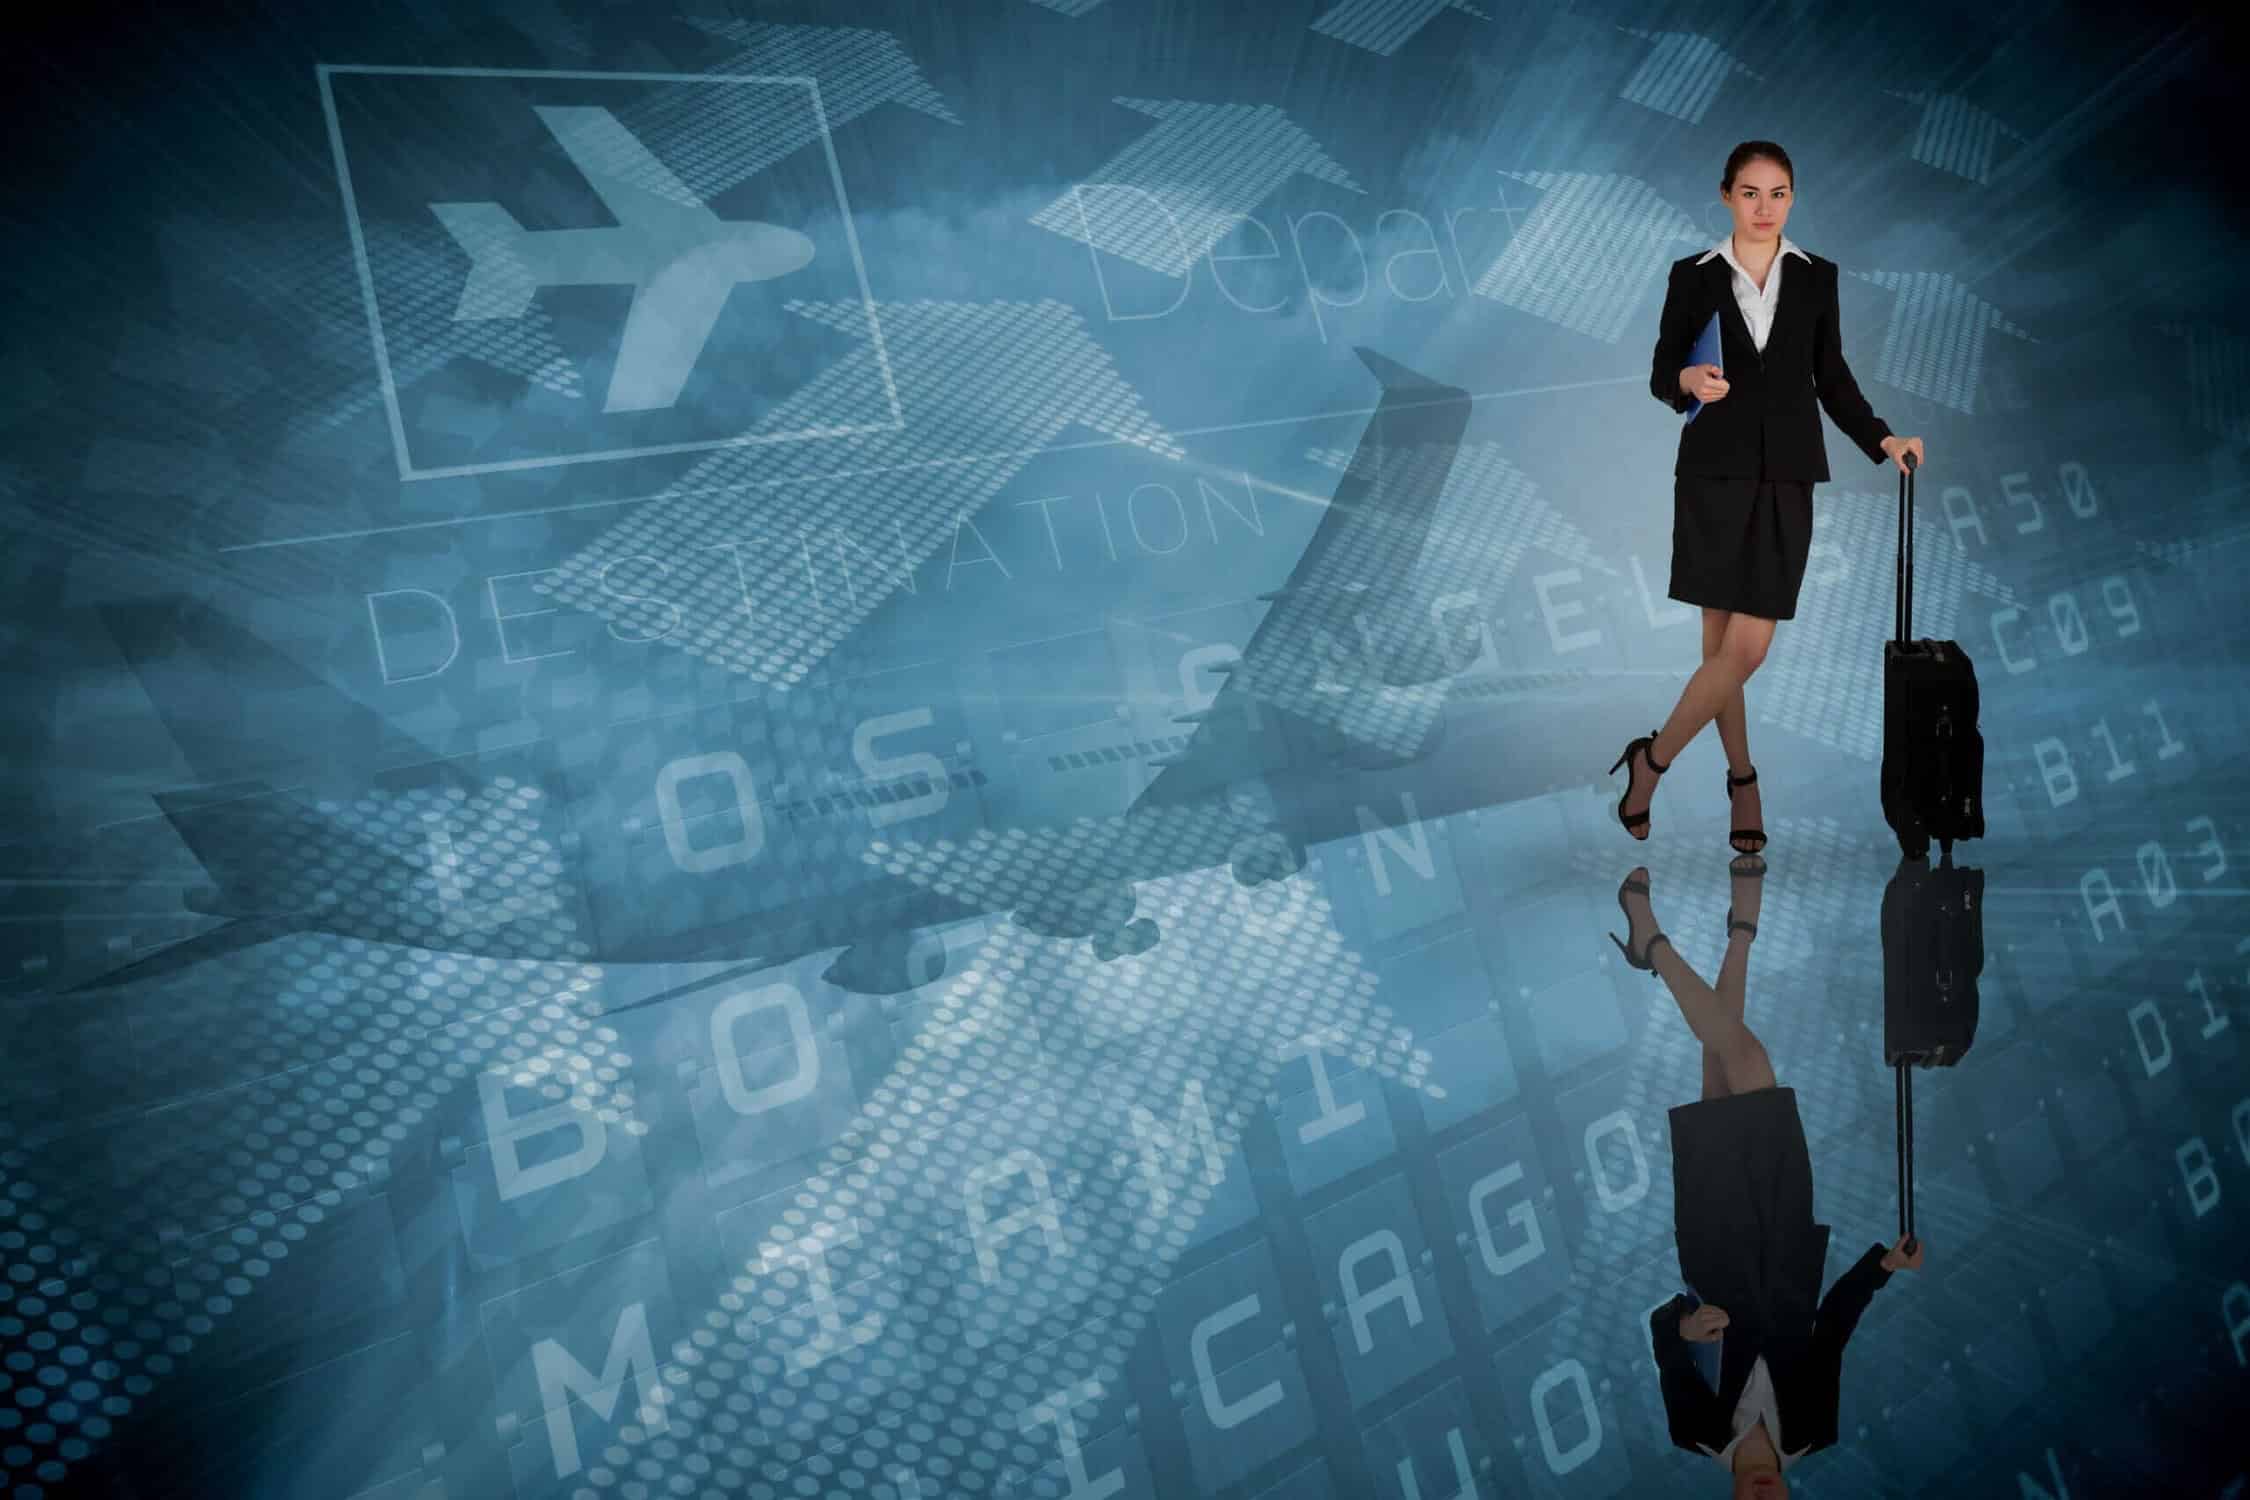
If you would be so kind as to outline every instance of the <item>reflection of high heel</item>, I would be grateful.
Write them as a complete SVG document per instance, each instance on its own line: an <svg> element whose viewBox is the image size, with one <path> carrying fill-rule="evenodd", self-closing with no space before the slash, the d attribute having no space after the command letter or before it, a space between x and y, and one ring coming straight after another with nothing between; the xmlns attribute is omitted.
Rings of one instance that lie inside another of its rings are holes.
<svg viewBox="0 0 2250 1500"><path fill-rule="evenodd" d="M1766 864L1761 857L1753 853L1746 853L1729 862L1730 876L1761 880L1766 872ZM1731 899L1727 914L1727 938L1729 942L1736 931L1746 932L1753 940L1759 931L1757 923L1736 919Z"/></svg>
<svg viewBox="0 0 2250 1500"><path fill-rule="evenodd" d="M1659 929L1640 944L1638 954L1614 933L1608 933L1630 966L1645 971L1654 972L1651 956L1654 944L1658 941L1670 942L1669 937ZM1625 896L1629 893L1648 895L1650 888L1648 881L1637 873L1630 873L1618 890L1617 901L1628 922L1628 936L1632 930L1632 914L1625 904Z"/></svg>
<svg viewBox="0 0 2250 1500"><path fill-rule="evenodd" d="M1630 740L1617 761L1610 769L1610 774L1628 766L1636 751L1641 754L1652 771L1659 777L1669 768L1669 763L1659 764L1654 760L1652 750L1655 733ZM1644 841L1648 835L1642 831L1649 823L1649 810L1645 809L1639 813L1627 814L1623 808L1632 790L1632 774L1628 768L1628 785L1620 797L1617 811L1619 820L1631 836Z"/></svg>
<svg viewBox="0 0 2250 1500"><path fill-rule="evenodd" d="M1768 841L1761 827L1732 828L1729 835L1730 845L1741 852L1751 854L1759 853ZM1727 788L1730 806L1735 788L1756 784L1757 772L1754 766L1745 776L1738 778L1729 770L1727 774ZM1755 843L1747 844L1742 841L1755 839Z"/></svg>

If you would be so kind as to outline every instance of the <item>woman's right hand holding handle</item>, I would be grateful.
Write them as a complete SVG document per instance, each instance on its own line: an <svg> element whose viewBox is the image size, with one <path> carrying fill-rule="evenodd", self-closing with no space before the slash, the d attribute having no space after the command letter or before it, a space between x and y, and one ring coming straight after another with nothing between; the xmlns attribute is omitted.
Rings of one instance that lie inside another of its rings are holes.
<svg viewBox="0 0 2250 1500"><path fill-rule="evenodd" d="M1924 1246L1916 1236L1909 1235L1903 1237L1885 1253L1881 1260L1882 1269L1894 1273L1901 1270L1918 1271L1924 1263Z"/></svg>
<svg viewBox="0 0 2250 1500"><path fill-rule="evenodd" d="M1716 401L1725 397L1730 389L1718 364L1701 364L1684 368L1680 373L1679 384L1682 393L1705 403Z"/></svg>

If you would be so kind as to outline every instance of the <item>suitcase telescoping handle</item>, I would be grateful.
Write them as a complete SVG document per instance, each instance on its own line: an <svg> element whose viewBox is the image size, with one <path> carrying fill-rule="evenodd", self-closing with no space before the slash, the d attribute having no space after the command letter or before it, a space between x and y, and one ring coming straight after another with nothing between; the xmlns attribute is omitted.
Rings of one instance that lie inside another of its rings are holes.
<svg viewBox="0 0 2250 1500"><path fill-rule="evenodd" d="M1898 1122L1899 1216L1900 1248L1910 1257L1916 1250L1913 1207L1913 1126L1911 1062L1901 1061L1896 1066L1897 1116Z"/></svg>
<svg viewBox="0 0 2250 1500"><path fill-rule="evenodd" d="M1913 585L1913 529L1912 522L1914 499L1913 471L1918 465L1915 455L1910 451L1903 454L1899 483L1899 536L1897 569L1896 638L1902 645L1911 638L1911 605Z"/></svg>

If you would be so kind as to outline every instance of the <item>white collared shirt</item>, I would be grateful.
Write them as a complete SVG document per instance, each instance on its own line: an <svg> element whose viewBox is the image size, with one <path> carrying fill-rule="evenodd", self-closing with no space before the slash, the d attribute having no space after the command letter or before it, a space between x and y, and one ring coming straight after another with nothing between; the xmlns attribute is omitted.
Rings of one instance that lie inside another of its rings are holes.
<svg viewBox="0 0 2250 1500"><path fill-rule="evenodd" d="M1734 1436L1724 1448L1715 1452L1704 1445L1699 1445L1721 1465L1731 1470L1734 1452L1750 1429L1762 1419L1781 1466L1786 1471L1810 1449L1787 1450L1784 1444L1776 1397L1769 1371L1762 1355L1755 1359L1750 1377L1734 1410L1732 1424Z"/></svg>
<svg viewBox="0 0 2250 1500"><path fill-rule="evenodd" d="M1735 254L1730 233L1696 261L1700 267L1715 255L1724 258L1732 269L1731 283L1736 299L1751 333L1755 347L1761 352L1767 343L1774 311L1777 306L1784 260L1792 253L1810 262L1810 256L1784 234L1781 238L1780 247L1767 271L1766 283L1762 290L1743 268Z"/></svg>

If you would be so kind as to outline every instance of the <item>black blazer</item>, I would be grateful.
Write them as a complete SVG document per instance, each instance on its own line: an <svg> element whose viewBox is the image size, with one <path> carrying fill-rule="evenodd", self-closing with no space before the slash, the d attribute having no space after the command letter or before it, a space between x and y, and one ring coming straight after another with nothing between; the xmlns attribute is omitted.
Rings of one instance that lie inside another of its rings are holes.
<svg viewBox="0 0 2250 1500"><path fill-rule="evenodd" d="M1808 1327L1759 1327L1752 1310L1720 1302L1730 1318L1721 1345L1721 1384L1716 1392L1705 1382L1677 1325L1687 1300L1677 1295L1651 1313L1651 1332L1671 1438L1677 1446L1700 1452L1723 1450L1733 1437L1733 1415L1758 1357L1763 1354L1774 1389L1782 1445L1791 1453L1830 1446L1837 1440L1842 1352L1874 1292L1891 1278L1881 1263L1886 1248L1878 1242L1830 1287ZM1815 1261L1811 1286L1817 1288L1819 1272ZM1825 1227L1817 1241L1825 1249Z"/></svg>
<svg viewBox="0 0 2250 1500"><path fill-rule="evenodd" d="M1696 338L1716 310L1721 318L1721 365L1730 393L1682 425L1674 474L1825 481L1831 478L1815 401L1857 447L1878 464L1888 461L1879 444L1892 430L1870 408L1844 360L1838 324L1838 267L1817 254L1784 268L1766 349L1757 351L1731 285L1732 268L1721 254L1698 266L1699 253L1672 262L1652 367L1651 392L1675 412L1686 413L1694 400L1679 391L1679 372L1686 367Z"/></svg>

